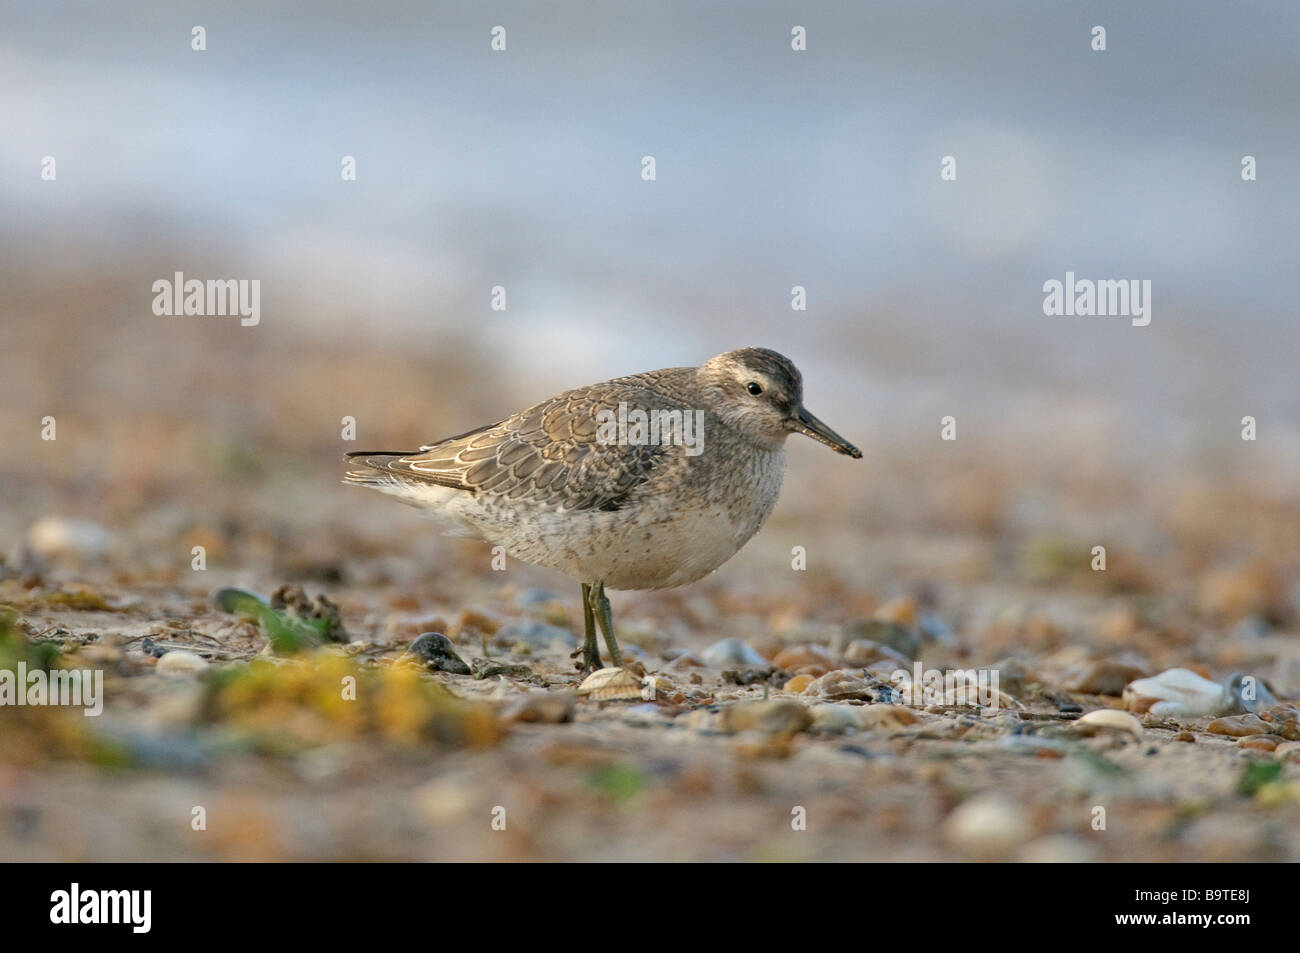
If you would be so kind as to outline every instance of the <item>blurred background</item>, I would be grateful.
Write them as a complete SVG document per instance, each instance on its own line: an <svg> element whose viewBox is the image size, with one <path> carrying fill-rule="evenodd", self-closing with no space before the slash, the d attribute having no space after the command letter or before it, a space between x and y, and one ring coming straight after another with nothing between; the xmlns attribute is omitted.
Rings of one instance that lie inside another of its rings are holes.
<svg viewBox="0 0 1300 953"><path fill-rule="evenodd" d="M214 577L268 587L287 578L326 581L361 607L374 580L454 601L441 575L462 564L486 573L486 547L430 539L427 526L394 502L339 486L344 450L411 447L488 422L566 388L757 344L786 353L803 369L808 407L866 451L857 465L794 439L785 492L770 527L699 593L737 585L771 609L831 623L902 593L927 592L985 655L1025 634L990 622L1025 594L1107 596L1180 600L1179 624L1138 619L1104 630L1114 645L1158 629L1152 655L1232 667L1215 654L1230 632L1294 638L1300 599L1300 426L1296 262L1300 7L1270 3L799 3L494 3L193 2L31 5L2 0L0 7L0 552L17 575L32 527L44 518L90 521L37 541L50 582L76 578L177 587L198 599ZM1152 321L1143 329L1120 317L1045 317L1042 284L1070 271L1082 278L1150 279ZM184 276L261 280L261 319L155 316L152 283ZM1300 658L1271 646L1261 655L1281 689L1300 690ZM362 546L414 558L377 576L347 562ZM809 545L811 589L788 575L790 545ZM1052 648L1098 632L1065 610ZM188 570L190 546L204 543L214 572L200 584ZM1094 544L1110 549L1112 574L1101 584L1086 569ZM940 417L956 416L957 441L940 442ZM1258 181L1241 180L1242 156L1257 157ZM807 52L790 50L793 25L807 28ZM340 441L342 417L356 417L357 442ZM1107 51L1090 50L1093 25L1107 28ZM340 178L341 157L356 157L356 182ZM1257 418L1258 440L1241 440L1243 416ZM506 26L506 53L489 48L496 24ZM945 155L956 157L957 181L939 179ZM807 311L790 309L794 285L806 287ZM44 416L57 418L57 441L40 439ZM206 51L191 50L192 26L206 28ZM657 181L641 180L644 155L656 158ZM41 180L42 157L56 158L57 180ZM624 595L623 604L653 617L651 602ZM490 308L498 284L509 307Z"/></svg>

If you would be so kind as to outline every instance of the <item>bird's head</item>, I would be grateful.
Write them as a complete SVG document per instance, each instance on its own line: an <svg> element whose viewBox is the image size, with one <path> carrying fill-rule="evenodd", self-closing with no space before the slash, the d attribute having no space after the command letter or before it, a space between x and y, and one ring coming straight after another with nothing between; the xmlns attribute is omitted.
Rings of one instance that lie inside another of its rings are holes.
<svg viewBox="0 0 1300 953"><path fill-rule="evenodd" d="M701 365L697 371L697 383L708 406L725 424L759 445L772 450L779 447L791 433L802 433L849 457L862 458L862 452L805 409L802 402L802 375L790 360L777 352L761 348L745 348L720 354Z"/></svg>

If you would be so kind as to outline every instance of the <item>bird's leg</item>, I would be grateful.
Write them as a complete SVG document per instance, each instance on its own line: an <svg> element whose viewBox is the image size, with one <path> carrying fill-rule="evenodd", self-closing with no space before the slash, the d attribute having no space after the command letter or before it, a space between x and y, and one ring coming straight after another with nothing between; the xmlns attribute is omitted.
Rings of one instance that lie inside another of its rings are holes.
<svg viewBox="0 0 1300 953"><path fill-rule="evenodd" d="M611 664L616 667L623 666L621 655L615 636L612 620L612 611L610 603L604 593L603 580L593 585L590 593L594 610L605 640L611 659Z"/></svg>
<svg viewBox="0 0 1300 953"><path fill-rule="evenodd" d="M579 667L585 675L602 667L597 640L595 618L591 596L591 586L587 584L582 584L582 595L585 630L585 636L584 643L581 649L574 652L571 657L576 658L580 653L583 659Z"/></svg>

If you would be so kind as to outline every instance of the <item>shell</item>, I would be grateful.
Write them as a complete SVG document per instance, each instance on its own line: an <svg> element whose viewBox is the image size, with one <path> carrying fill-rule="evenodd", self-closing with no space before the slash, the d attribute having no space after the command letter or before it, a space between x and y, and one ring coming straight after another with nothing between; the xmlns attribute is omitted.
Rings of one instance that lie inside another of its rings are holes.
<svg viewBox="0 0 1300 953"><path fill-rule="evenodd" d="M634 675L622 667L611 667L598 670L589 675L578 687L576 694L598 701L642 700L642 682Z"/></svg>
<svg viewBox="0 0 1300 953"><path fill-rule="evenodd" d="M156 663L156 671L162 674L182 676L190 676L199 674L208 667L208 662L195 653L183 650L173 650L165 653Z"/></svg>
<svg viewBox="0 0 1300 953"><path fill-rule="evenodd" d="M1192 719L1209 714L1218 714L1225 709L1223 687L1187 669L1173 668L1153 677L1135 680L1125 687L1123 696L1127 709L1136 714L1143 714L1149 711L1155 718Z"/></svg>
<svg viewBox="0 0 1300 953"><path fill-rule="evenodd" d="M1086 734L1092 734L1099 730L1106 729L1129 732L1138 737L1142 736L1142 726L1138 719L1126 712L1114 709L1099 709L1086 714L1074 722L1077 731Z"/></svg>

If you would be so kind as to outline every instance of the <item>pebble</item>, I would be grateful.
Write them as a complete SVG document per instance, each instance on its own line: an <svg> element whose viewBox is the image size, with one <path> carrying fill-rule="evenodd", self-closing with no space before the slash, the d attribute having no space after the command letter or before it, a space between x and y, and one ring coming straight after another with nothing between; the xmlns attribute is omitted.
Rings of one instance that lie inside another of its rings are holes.
<svg viewBox="0 0 1300 953"><path fill-rule="evenodd" d="M1142 726L1138 719L1129 713L1113 709L1099 709L1085 715L1073 722L1072 728L1076 733L1086 737L1104 730L1126 732L1140 738L1142 734Z"/></svg>
<svg viewBox="0 0 1300 953"><path fill-rule="evenodd" d="M864 680L844 671L836 670L816 679L805 687L804 694L830 699L862 699L871 700L875 697L871 686Z"/></svg>
<svg viewBox="0 0 1300 953"><path fill-rule="evenodd" d="M156 662L156 671L163 675L192 676L199 674L208 667L207 661L195 653L183 650L169 650Z"/></svg>
<svg viewBox="0 0 1300 953"><path fill-rule="evenodd" d="M455 651L451 641L443 634L436 632L427 632L418 636L405 652L403 658L413 658L421 662L428 668L460 675L471 675L471 669Z"/></svg>
<svg viewBox="0 0 1300 953"><path fill-rule="evenodd" d="M859 639L863 639L874 642L898 652L908 662L916 659L920 646L920 632L913 626L896 621L874 618L851 622L844 628L843 639L848 645Z"/></svg>
<svg viewBox="0 0 1300 953"><path fill-rule="evenodd" d="M807 730L814 723L814 717L807 706L797 702L779 699L760 702L740 702L723 707L719 722L720 730L734 734L751 731L757 731L767 735L793 735Z"/></svg>
<svg viewBox="0 0 1300 953"><path fill-rule="evenodd" d="M578 645L577 637L568 629L534 620L516 620L505 625L496 632L494 638L500 642L512 645L522 642L535 651L544 651L556 645L570 651Z"/></svg>
<svg viewBox="0 0 1300 953"><path fill-rule="evenodd" d="M949 843L971 856L989 861L1006 859L1027 840L1030 832L1021 808L1000 794L981 794L964 801L948 817L944 823L944 835Z"/></svg>
<svg viewBox="0 0 1300 953"><path fill-rule="evenodd" d="M1217 714L1224 709L1224 689L1219 684L1185 668L1173 668L1150 678L1137 679L1123 689L1123 698L1127 709L1136 714L1150 713L1157 718L1191 719L1210 714Z"/></svg>
<svg viewBox="0 0 1300 953"><path fill-rule="evenodd" d="M1264 711L1261 717L1272 724L1274 733L1289 741L1300 741L1300 711L1290 704L1275 706Z"/></svg>
<svg viewBox="0 0 1300 953"><path fill-rule="evenodd" d="M901 623L909 626L916 622L918 605L916 600L910 597L899 597L890 600L879 608L873 614L873 618L877 620Z"/></svg>
<svg viewBox="0 0 1300 953"><path fill-rule="evenodd" d="M720 640L709 647L702 653L702 660L706 666L716 668L739 667L759 668L766 667L768 663L758 652L739 638L731 637Z"/></svg>
<svg viewBox="0 0 1300 953"><path fill-rule="evenodd" d="M784 691L796 694L803 693L814 680L814 676L807 674L801 674L793 677L784 685Z"/></svg>
<svg viewBox="0 0 1300 953"><path fill-rule="evenodd" d="M1086 694L1120 696L1130 682L1147 677L1150 673L1148 669L1129 663L1117 660L1106 659L1093 662L1085 670L1069 674L1060 685L1065 691Z"/></svg>
<svg viewBox="0 0 1300 953"><path fill-rule="evenodd" d="M876 730L888 730L908 727L921 721L920 715L907 706L877 703L866 706L857 711L857 720L862 728Z"/></svg>
<svg viewBox="0 0 1300 953"><path fill-rule="evenodd" d="M1270 752L1274 752L1279 745L1279 739L1273 736L1267 735L1254 735L1239 738L1237 746L1243 748Z"/></svg>
<svg viewBox="0 0 1300 953"><path fill-rule="evenodd" d="M813 717L812 728L816 731L831 734L841 734L858 730L860 725L857 708L848 705L827 703L814 706L812 710Z"/></svg>
<svg viewBox="0 0 1300 953"><path fill-rule="evenodd" d="M811 644L803 644L784 648L773 657L771 665L786 672L793 672L812 667L819 667L821 675L835 667L838 660L833 653L819 645Z"/></svg>
<svg viewBox="0 0 1300 953"><path fill-rule="evenodd" d="M1253 713L1219 718L1211 722L1206 729L1209 733L1237 737L1266 734L1271 733L1274 726Z"/></svg>
<svg viewBox="0 0 1300 953"><path fill-rule="evenodd" d="M521 679L540 684L542 680L527 665L504 663L494 659L475 657L471 661L471 671L475 679L484 679L502 676Z"/></svg>
<svg viewBox="0 0 1300 953"><path fill-rule="evenodd" d="M1287 762L1300 762L1300 741L1283 741L1274 751L1274 757L1280 761Z"/></svg>

